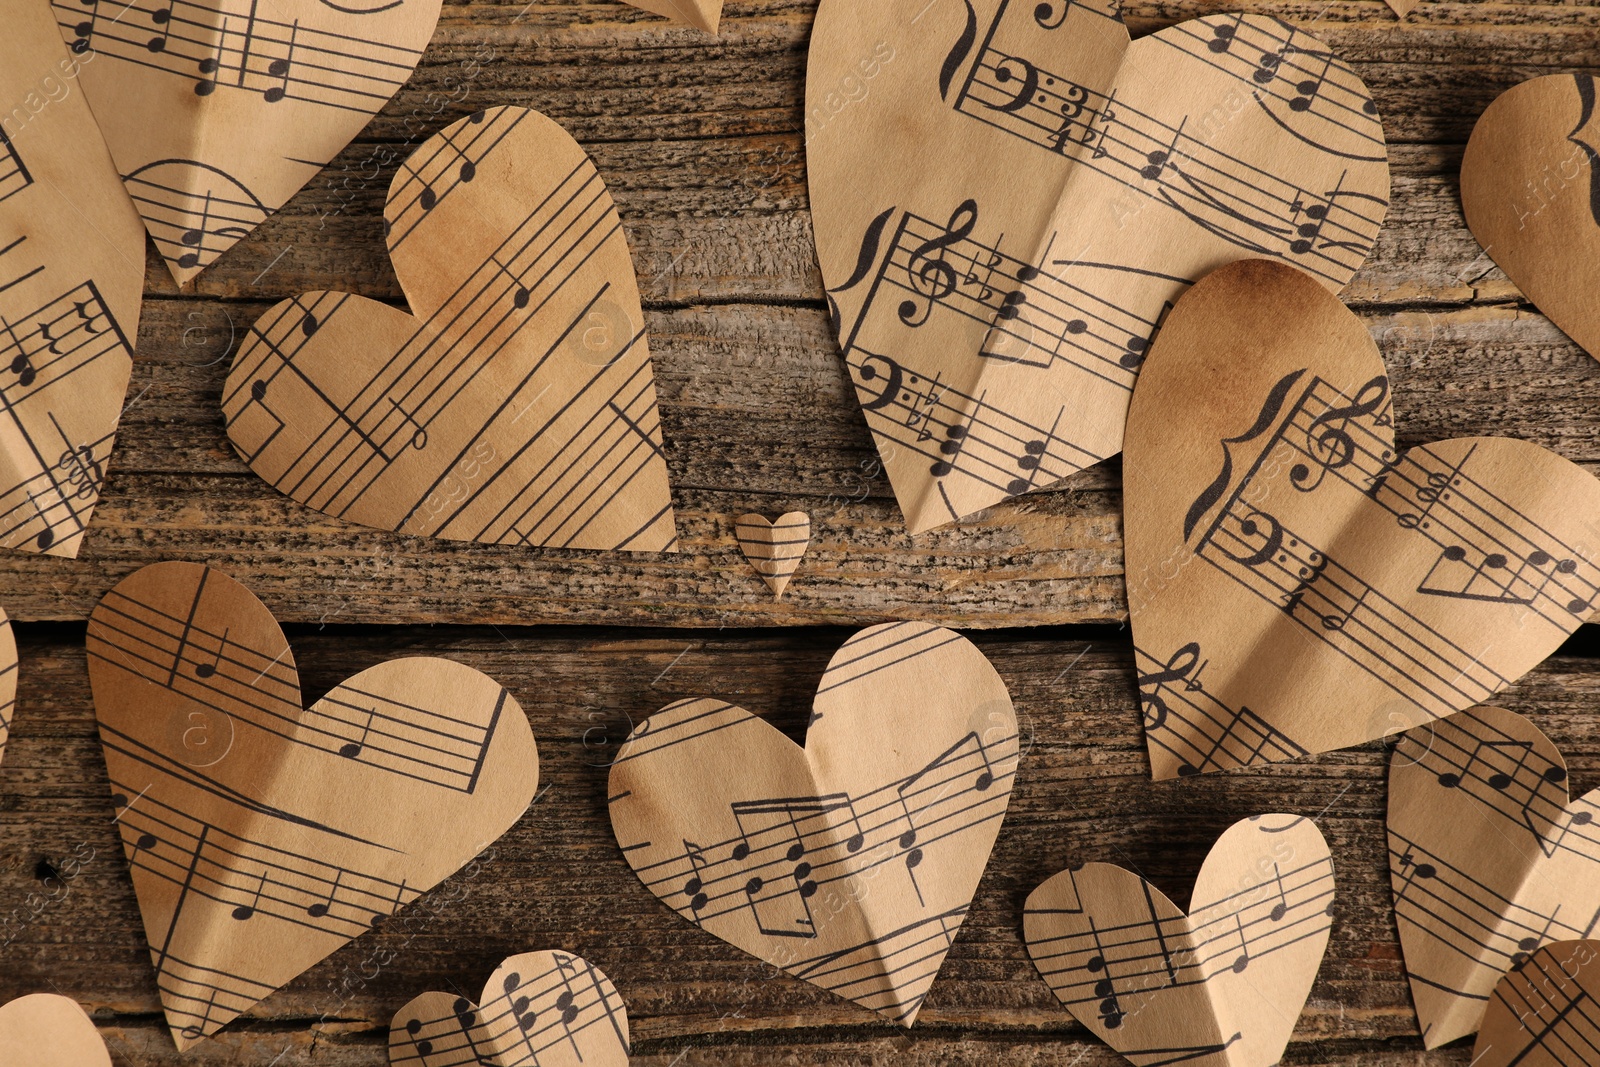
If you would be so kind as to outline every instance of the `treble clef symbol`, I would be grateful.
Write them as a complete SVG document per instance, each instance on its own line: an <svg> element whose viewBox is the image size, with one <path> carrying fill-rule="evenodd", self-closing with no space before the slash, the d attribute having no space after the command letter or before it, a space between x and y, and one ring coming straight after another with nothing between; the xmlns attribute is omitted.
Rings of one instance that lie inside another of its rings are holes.
<svg viewBox="0 0 1600 1067"><path fill-rule="evenodd" d="M1342 469L1354 461L1359 449L1348 428L1351 420L1377 414L1375 425L1382 426L1388 424L1386 415L1381 414L1388 401L1389 391L1387 376L1381 375L1370 380L1359 389L1353 403L1331 408L1315 418L1307 429L1309 451L1319 466L1314 480L1310 469L1305 463L1297 464L1290 471L1291 482L1301 492L1310 492L1318 488L1328 472ZM1386 450L1381 458L1386 461L1393 458Z"/></svg>
<svg viewBox="0 0 1600 1067"><path fill-rule="evenodd" d="M1170 710L1161 696L1161 688L1182 681L1190 692L1204 688L1198 679L1206 664L1200 661L1201 648L1196 641L1179 648L1168 660L1164 669L1139 675L1137 681L1141 703L1145 709L1145 729L1149 731L1159 730L1165 723Z"/></svg>
<svg viewBox="0 0 1600 1067"><path fill-rule="evenodd" d="M956 291L959 277L957 271L938 254L970 238L977 222L978 210L975 200L968 199L955 209L943 233L926 241L913 252L907 268L913 290L928 301L925 308L915 299L903 301L898 310L900 320L908 326L919 327L928 321L936 304Z"/></svg>

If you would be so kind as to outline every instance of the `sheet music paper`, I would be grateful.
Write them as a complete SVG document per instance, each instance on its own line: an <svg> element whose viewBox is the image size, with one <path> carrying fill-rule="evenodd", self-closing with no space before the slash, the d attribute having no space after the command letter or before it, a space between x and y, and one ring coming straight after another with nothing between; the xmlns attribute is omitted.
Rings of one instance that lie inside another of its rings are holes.
<svg viewBox="0 0 1600 1067"><path fill-rule="evenodd" d="M630 5L662 16L680 21L710 33L717 34L723 5L722 0L624 0Z"/></svg>
<svg viewBox="0 0 1600 1067"><path fill-rule="evenodd" d="M608 977L590 962L565 952L545 951L507 958L488 980L478 1003L456 994L429 991L413 999L395 1016L390 1033L389 1054L391 1067L463 1067L467 1064L507 1067L628 1067L629 1035L626 1007Z"/></svg>
<svg viewBox="0 0 1600 1067"><path fill-rule="evenodd" d="M819 684L803 750L758 716L721 700L693 699L672 704L636 727L611 769L609 801L613 830L630 865L649 890L688 921L745 951L909 1028L969 908L1009 802L1019 753L1016 720L1005 685L978 648L945 628L907 622L872 627L855 635L835 654Z"/></svg>
<svg viewBox="0 0 1600 1067"><path fill-rule="evenodd" d="M1403 734L1390 764L1388 819L1389 861L1399 936L1425 1046L1433 1049L1478 1030L1497 982L1509 969L1526 966L1532 952L1549 943L1595 937L1600 914L1600 789L1569 803L1567 766L1556 748L1528 719L1496 707L1479 707Z"/></svg>
<svg viewBox="0 0 1600 1067"><path fill-rule="evenodd" d="M306 710L291 650L273 616L249 591L221 572L197 564L170 562L143 567L109 591L89 617L87 642L90 679L118 824L138 898L165 1012L179 1050L190 1047L461 868L518 820L534 797L538 776L537 748L525 714L505 687L470 667L443 659L407 658L381 663L352 676Z"/></svg>
<svg viewBox="0 0 1600 1067"><path fill-rule="evenodd" d="M46 5L31 2L11 5L0 41L0 95L9 107L0 117L0 547L75 558L102 488L132 368L144 272L144 233L85 101L83 83L92 65L63 48Z"/></svg>
<svg viewBox="0 0 1600 1067"><path fill-rule="evenodd" d="M1279 1062L1317 974L1331 930L1336 886L1331 856L1318 827L1308 819L1273 813L1236 822L1214 845L1199 873L1188 915L1139 875L1107 863L1090 863L1052 877L1029 896L1024 912L1024 940L1039 972L1075 1018L1134 1064L1147 1067L1181 1063L1205 1067L1258 1067Z"/></svg>
<svg viewBox="0 0 1600 1067"><path fill-rule="evenodd" d="M1361 81L1317 39L1263 15L1217 15L1181 23L1130 45L1117 0L963 0L931 5L925 0L824 0L816 18L808 67L807 135L810 190L820 265L848 370L911 532L921 532L1054 482L1120 451L1129 398L1144 357L1172 302L1208 270L1246 256L1275 256L1303 268L1336 293L1361 266L1377 237L1390 196L1385 139L1373 102Z"/></svg>
<svg viewBox="0 0 1600 1067"><path fill-rule="evenodd" d="M18 656L11 622L4 611L0 608L0 761L3 761L5 749L9 740L14 713L18 674Z"/></svg>
<svg viewBox="0 0 1600 1067"><path fill-rule="evenodd" d="M56 994L31 994L13 1000L0 1007L0 1063L28 1067L112 1067L110 1056L92 1021L76 1001Z"/></svg>
<svg viewBox="0 0 1600 1067"><path fill-rule="evenodd" d="M272 0L132 0L127 4L78 0L50 0L60 36L84 62L81 81L108 147L150 234L178 283L183 285L279 208L364 128L410 76L435 28L442 0Z"/></svg>
<svg viewBox="0 0 1600 1067"><path fill-rule="evenodd" d="M1123 465L1126 576L1146 738L1155 779L1296 758L1376 739L1471 706L1504 689L1553 652L1592 613L1600 593L1594 516L1600 513L1600 481L1572 463L1532 443L1500 438L1456 439L1396 450L1389 379L1366 325L1315 280L1286 265L1260 260L1230 264L1202 280L1179 301L1150 356L1133 399Z"/></svg>
<svg viewBox="0 0 1600 1067"><path fill-rule="evenodd" d="M1386 0L1387 4L1402 21L1406 16L1420 4L1422 0Z"/></svg>
<svg viewBox="0 0 1600 1067"><path fill-rule="evenodd" d="M282 302L262 316L240 348L224 389L223 409L231 442L256 474L306 506L360 525L456 540L569 548L675 552L675 527L648 343L628 244L608 190L585 151L555 122L526 108L496 107L455 123L424 143L401 168L389 190L385 214L390 254L414 314L346 293L315 292Z"/></svg>
<svg viewBox="0 0 1600 1067"><path fill-rule="evenodd" d="M803 512L789 512L772 521L757 513L740 515L735 521L735 532L741 551L777 599L781 598L810 544L812 527L809 515Z"/></svg>
<svg viewBox="0 0 1600 1067"><path fill-rule="evenodd" d="M1462 204L1469 228L1488 254L1538 308L1591 355L1600 358L1600 311L1593 296L1600 281L1600 124L1596 111L1597 79L1588 73L1542 76L1513 87L1493 102L1476 124L1465 153L1461 173Z"/></svg>
<svg viewBox="0 0 1600 1067"><path fill-rule="evenodd" d="M1498 981L1471 1059L1473 1067L1589 1067L1600 1062L1600 968L1600 941L1574 940L1543 946Z"/></svg>

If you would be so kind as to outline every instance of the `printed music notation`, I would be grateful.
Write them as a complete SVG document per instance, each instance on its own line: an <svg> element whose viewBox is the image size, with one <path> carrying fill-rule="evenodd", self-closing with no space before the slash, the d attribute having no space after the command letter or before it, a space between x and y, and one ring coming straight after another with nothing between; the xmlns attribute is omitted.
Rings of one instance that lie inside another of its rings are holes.
<svg viewBox="0 0 1600 1067"><path fill-rule="evenodd" d="M1473 1067L1566 1067L1594 1062L1600 1047L1600 968L1594 965L1600 957L1600 941L1577 940L1557 943L1538 950L1497 984L1473 1052Z"/></svg>
<svg viewBox="0 0 1600 1067"><path fill-rule="evenodd" d="M1206 664L1199 645L1191 642L1162 660L1135 646L1140 701L1147 743L1165 751L1176 764L1176 773L1182 777L1257 764L1295 759L1308 754L1307 750L1246 707L1230 708L1205 691L1203 675Z"/></svg>
<svg viewBox="0 0 1600 1067"><path fill-rule="evenodd" d="M34 181L19 151L8 133L0 125L0 203L27 188Z"/></svg>

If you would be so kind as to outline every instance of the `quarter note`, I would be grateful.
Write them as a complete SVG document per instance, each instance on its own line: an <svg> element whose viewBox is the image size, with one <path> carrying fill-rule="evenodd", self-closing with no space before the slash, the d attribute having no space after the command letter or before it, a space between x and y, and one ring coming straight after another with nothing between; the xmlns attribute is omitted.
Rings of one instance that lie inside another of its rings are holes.
<svg viewBox="0 0 1600 1067"><path fill-rule="evenodd" d="M198 226L187 230L181 235L180 240L183 245L197 249L197 251L183 254L179 259L179 265L185 267L193 267L199 264L200 254L205 251L204 241L209 225L212 200L212 193L208 190L204 195L203 207Z"/></svg>
<svg viewBox="0 0 1600 1067"><path fill-rule="evenodd" d="M194 669L195 675L200 678L210 678L216 674L222 657L222 652L228 641L229 628L225 627L222 637L218 645L213 661L209 663L201 663L196 665Z"/></svg>
<svg viewBox="0 0 1600 1067"><path fill-rule="evenodd" d="M339 755L348 758L355 758L361 755L367 742L376 713L375 706L368 709L368 716L360 738L356 741L344 744L339 750Z"/></svg>
<svg viewBox="0 0 1600 1067"><path fill-rule="evenodd" d="M341 868L336 872L336 876L325 901L319 901L311 905L306 909L308 915L314 918L322 918L328 915L338 891L344 872Z"/></svg>
<svg viewBox="0 0 1600 1067"><path fill-rule="evenodd" d="M278 102L286 98L289 82L289 77L294 60L299 20L295 19L291 26L291 32L285 56L271 61L268 66L268 75L281 78L281 83L266 90L263 94L264 100L270 103Z"/></svg>
<svg viewBox="0 0 1600 1067"><path fill-rule="evenodd" d="M263 870L251 904L235 907L231 914L233 919L240 921L245 921L250 919L255 915L263 894L267 878L267 872Z"/></svg>

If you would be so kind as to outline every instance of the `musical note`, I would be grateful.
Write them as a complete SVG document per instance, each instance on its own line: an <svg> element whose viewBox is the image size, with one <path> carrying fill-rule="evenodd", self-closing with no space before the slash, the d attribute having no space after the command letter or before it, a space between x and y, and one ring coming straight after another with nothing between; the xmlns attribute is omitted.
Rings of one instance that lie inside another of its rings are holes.
<svg viewBox="0 0 1600 1067"><path fill-rule="evenodd" d="M269 103L275 103L285 99L288 93L289 84L299 32L299 19L295 19L291 24L285 55L270 61L267 70L268 76L281 78L280 84L270 87L263 92L263 98Z"/></svg>
<svg viewBox="0 0 1600 1067"><path fill-rule="evenodd" d="M266 871L263 871L255 891L254 897L250 905L242 905L234 908L231 913L233 920L244 921L254 918L268 879Z"/></svg>
<svg viewBox="0 0 1600 1067"><path fill-rule="evenodd" d="M211 663L199 663L194 668L195 675L200 678L209 678L214 676L221 663L222 654L228 642L229 627L225 627L218 643L216 653Z"/></svg>
<svg viewBox="0 0 1600 1067"><path fill-rule="evenodd" d="M332 906L338 895L340 885L345 873L342 869L336 872L335 879L330 888L326 899L318 901L307 906L306 913L313 918L323 918L329 915Z"/></svg>
<svg viewBox="0 0 1600 1067"><path fill-rule="evenodd" d="M368 709L367 718L360 737L357 741L347 743L339 748L339 754L347 758L354 758L360 756L363 752L367 743L376 714L376 706Z"/></svg>

